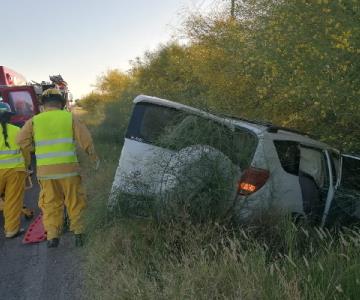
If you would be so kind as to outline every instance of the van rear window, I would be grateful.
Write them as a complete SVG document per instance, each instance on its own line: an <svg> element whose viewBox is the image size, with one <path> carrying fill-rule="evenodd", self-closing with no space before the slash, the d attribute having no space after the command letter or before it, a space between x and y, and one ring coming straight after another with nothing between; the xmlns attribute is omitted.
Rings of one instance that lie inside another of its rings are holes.
<svg viewBox="0 0 360 300"><path fill-rule="evenodd" d="M209 145L221 151L231 159L236 164L243 168L249 167L257 145L257 139L256 135L246 129L238 128L234 130L225 125L215 121L186 112L172 108L146 103L140 103L135 105L126 135L127 138L169 149L177 151L188 146L201 144L205 145Z"/></svg>

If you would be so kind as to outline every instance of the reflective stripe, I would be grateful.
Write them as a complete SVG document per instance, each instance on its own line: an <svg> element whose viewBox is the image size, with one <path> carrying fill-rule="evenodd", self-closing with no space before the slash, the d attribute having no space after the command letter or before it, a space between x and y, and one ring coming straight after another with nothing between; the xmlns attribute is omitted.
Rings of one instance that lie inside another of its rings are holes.
<svg viewBox="0 0 360 300"><path fill-rule="evenodd" d="M7 124L8 141L9 147L6 147L5 142L1 133L0 134L0 170L7 169L24 169L25 165L24 159L21 153L20 148L16 143L16 137L20 130L21 129L10 124Z"/></svg>
<svg viewBox="0 0 360 300"><path fill-rule="evenodd" d="M14 159L10 159L0 160L0 164L4 164L15 163L19 163L24 162L24 159L22 158L12 158Z"/></svg>
<svg viewBox="0 0 360 300"><path fill-rule="evenodd" d="M55 152L43 154L37 154L36 157L38 159L51 158L60 157L75 156L76 158L76 153L72 151L68 151L70 152Z"/></svg>
<svg viewBox="0 0 360 300"><path fill-rule="evenodd" d="M78 172L74 172L72 173L57 174L53 175L39 176L38 175L38 179L44 180L55 179L60 179L64 178L71 177L79 176L80 174Z"/></svg>
<svg viewBox="0 0 360 300"><path fill-rule="evenodd" d="M71 138L61 138L57 139L43 141L40 141L35 143L35 146L53 145L57 144L68 143L74 143L73 139Z"/></svg>
<svg viewBox="0 0 360 300"><path fill-rule="evenodd" d="M0 149L0 155L13 155L20 154L20 150L3 150L1 151Z"/></svg>
<svg viewBox="0 0 360 300"><path fill-rule="evenodd" d="M33 117L33 127L35 146L35 152L37 160L37 167L63 164L70 164L78 162L76 152L76 148L74 139L72 114L61 110L56 110L52 111L47 111L39 114Z"/></svg>

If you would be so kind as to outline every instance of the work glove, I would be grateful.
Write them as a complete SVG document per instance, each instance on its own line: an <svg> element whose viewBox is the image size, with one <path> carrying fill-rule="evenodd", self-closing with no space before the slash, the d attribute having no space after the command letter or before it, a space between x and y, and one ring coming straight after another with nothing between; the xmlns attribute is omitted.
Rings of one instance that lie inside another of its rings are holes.
<svg viewBox="0 0 360 300"><path fill-rule="evenodd" d="M31 169L31 168L30 166L26 171L27 175L30 176L35 172Z"/></svg>
<svg viewBox="0 0 360 300"><path fill-rule="evenodd" d="M27 173L25 185L25 189L31 189L33 187L33 183L31 177L31 176L33 172L30 172L29 170L25 173Z"/></svg>

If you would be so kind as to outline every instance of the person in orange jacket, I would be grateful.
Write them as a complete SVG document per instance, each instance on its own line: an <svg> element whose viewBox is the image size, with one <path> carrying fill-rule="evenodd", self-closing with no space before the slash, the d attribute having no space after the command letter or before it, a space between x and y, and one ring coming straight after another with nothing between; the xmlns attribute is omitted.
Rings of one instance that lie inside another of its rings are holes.
<svg viewBox="0 0 360 300"><path fill-rule="evenodd" d="M1 129L2 131L0 135L0 196L4 195L4 202L1 203L5 221L4 228L6 238L13 238L23 232L20 226L20 221L23 204L25 188L25 182L27 174L27 167L30 163L30 152L22 152L19 146L15 143L16 136L21 129L13 125L9 124L11 117L13 114L10 107L7 103L0 102L0 117Z"/></svg>
<svg viewBox="0 0 360 300"><path fill-rule="evenodd" d="M75 141L83 149L98 166L99 160L94 148L91 136L85 125L69 112L64 109L66 101L58 89L48 89L42 94L41 101L44 107L44 111L34 117L30 120L26 122L17 137L17 141L21 148L27 151L35 150L37 165L37 175L41 189L39 200L39 206L42 210L43 214L43 222L47 235L47 244L49 248L58 246L63 224L64 205L66 209L70 220L70 230L74 232L76 246L81 246L83 242L83 226L82 217L86 204L85 194L82 187L80 173L80 168L76 152Z"/></svg>

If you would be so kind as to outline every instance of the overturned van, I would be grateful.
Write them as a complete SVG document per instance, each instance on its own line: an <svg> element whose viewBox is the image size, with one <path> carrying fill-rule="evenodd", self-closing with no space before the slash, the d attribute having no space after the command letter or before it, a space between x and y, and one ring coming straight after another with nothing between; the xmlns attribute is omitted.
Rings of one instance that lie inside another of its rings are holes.
<svg viewBox="0 0 360 300"><path fill-rule="evenodd" d="M218 116L188 106L162 99L140 95L134 101L134 105L109 200L110 209L120 208L124 213L142 217L176 218L177 216L190 215L192 219L200 220L207 218L230 218L237 222L246 222L264 213L275 211L294 216L302 216L322 225L342 221L357 220L360 216L360 157L343 155L337 150L296 131L270 124L231 117Z"/></svg>

